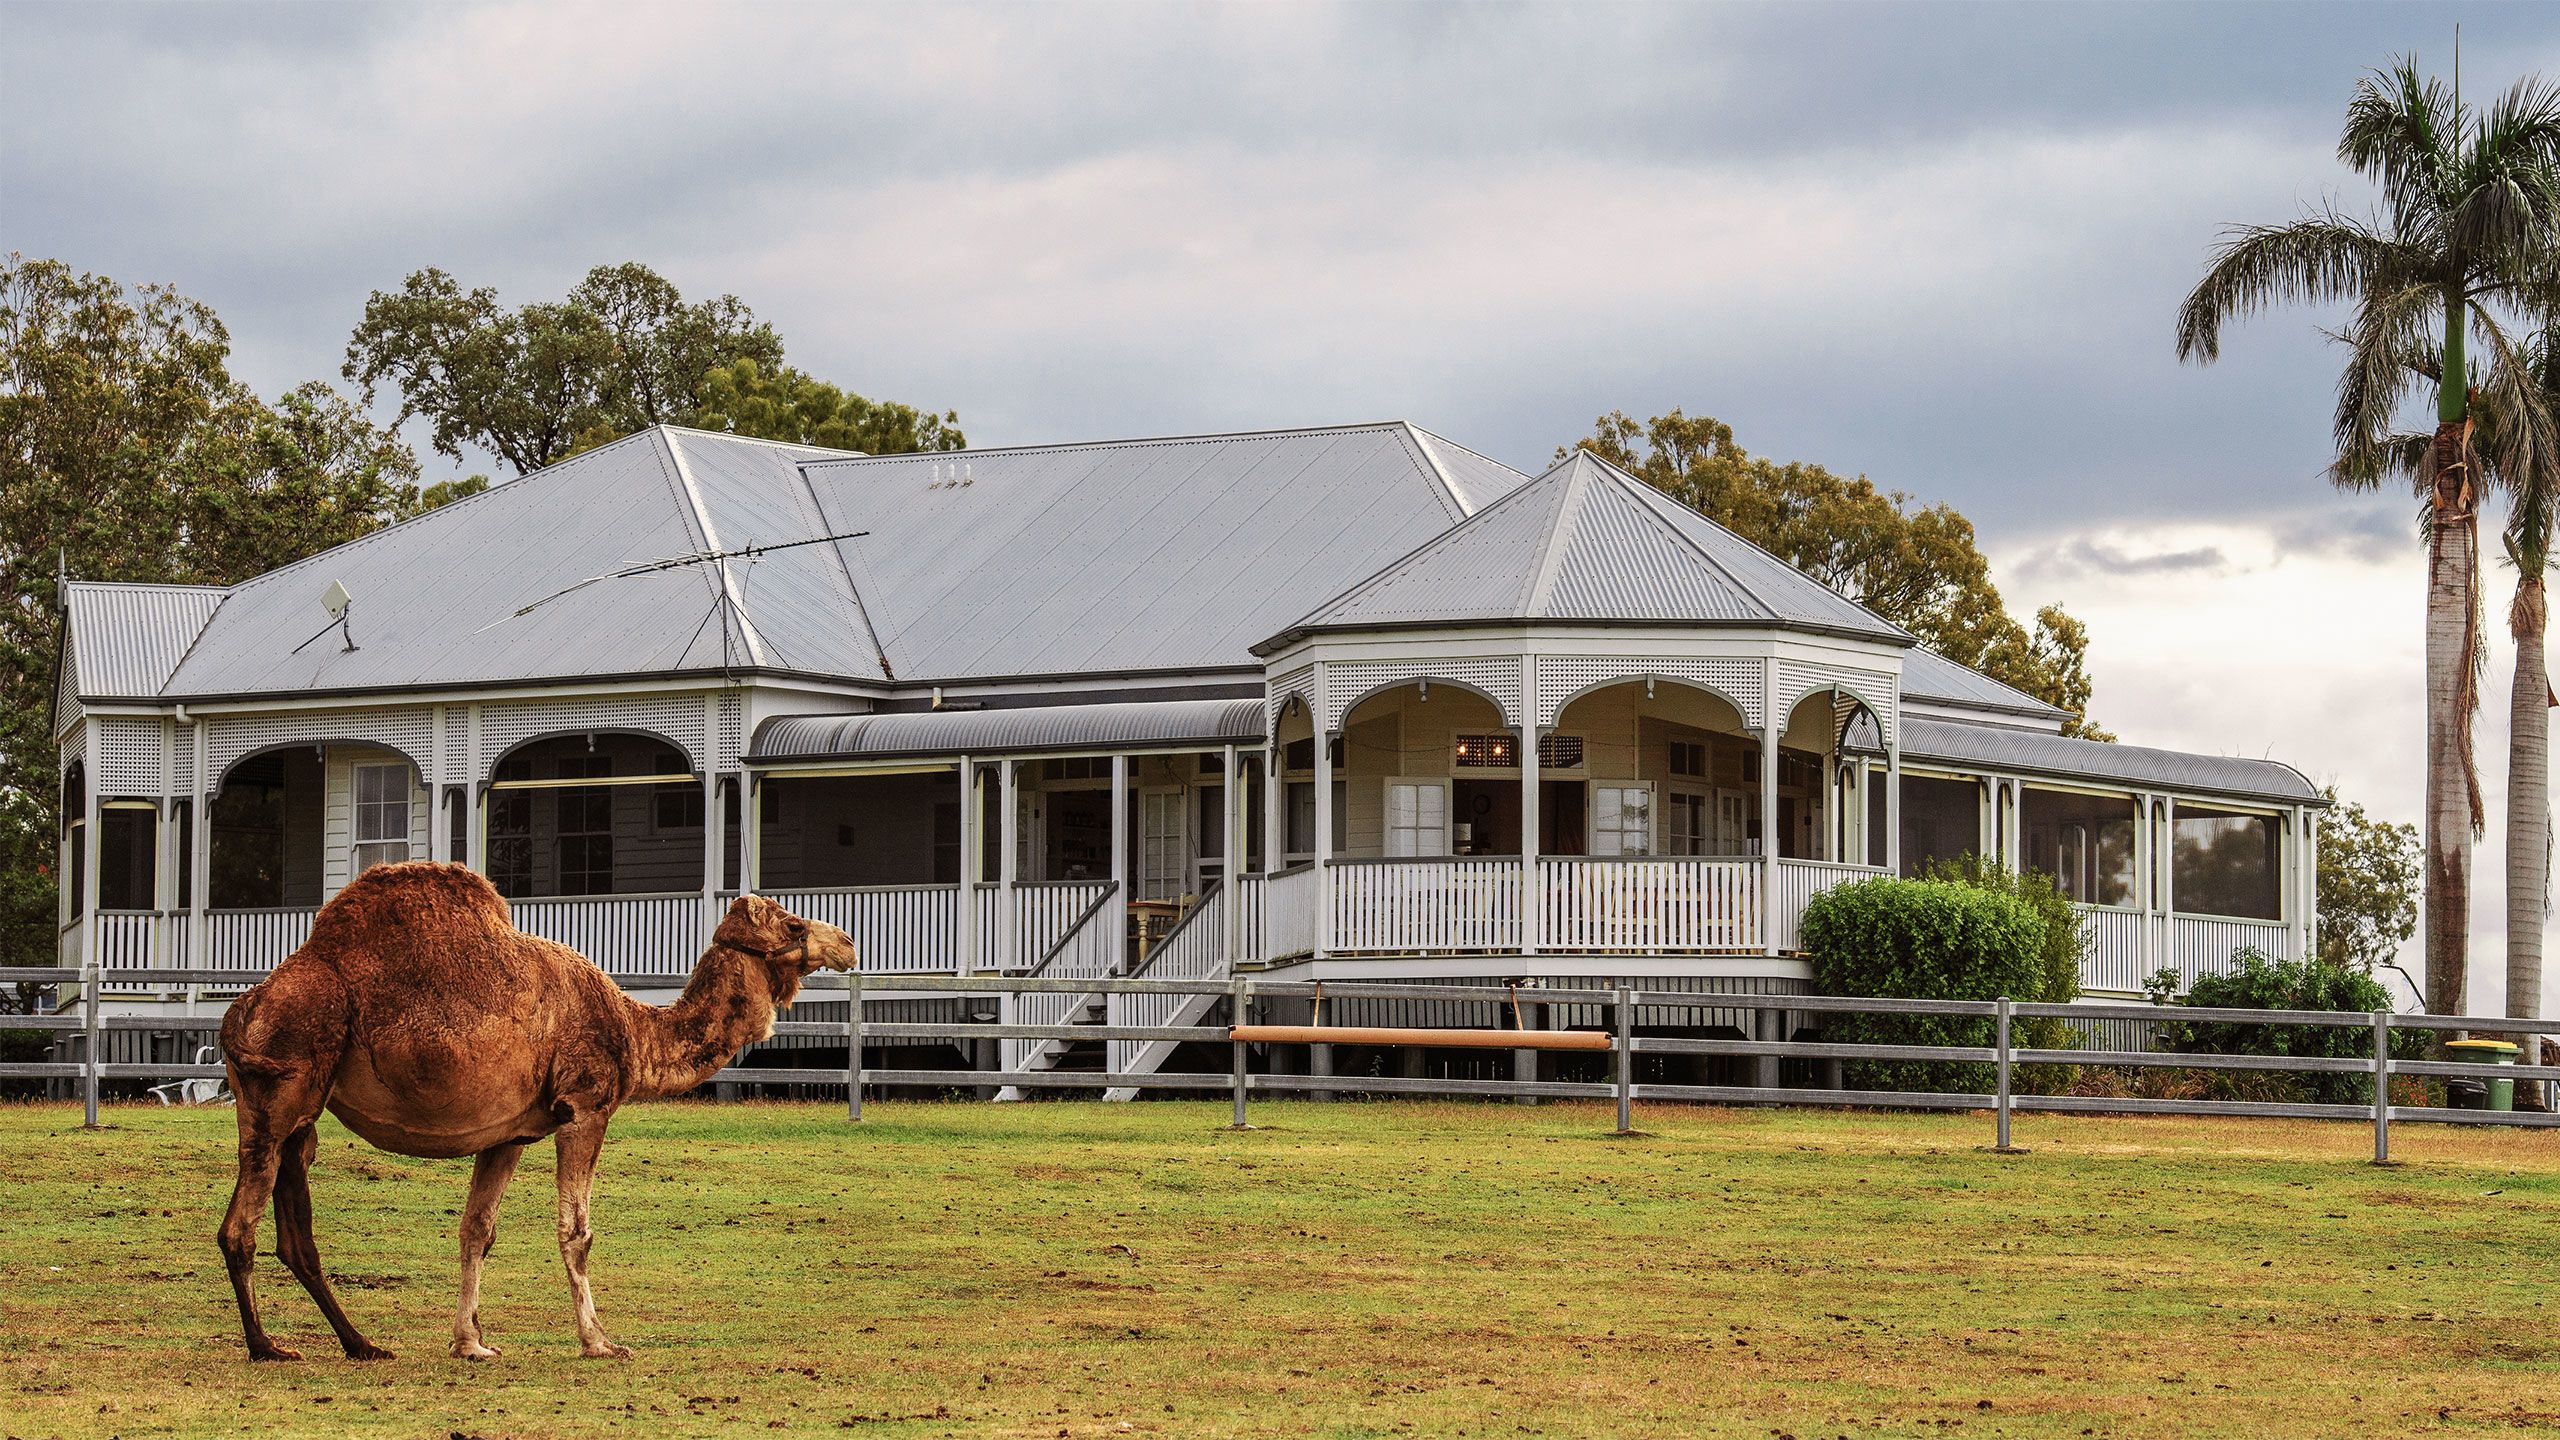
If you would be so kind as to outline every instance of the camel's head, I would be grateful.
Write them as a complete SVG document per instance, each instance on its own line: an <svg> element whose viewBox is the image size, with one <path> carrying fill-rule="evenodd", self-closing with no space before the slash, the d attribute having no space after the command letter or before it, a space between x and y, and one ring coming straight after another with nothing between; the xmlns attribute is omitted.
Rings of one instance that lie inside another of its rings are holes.
<svg viewBox="0 0 2560 1440"><path fill-rule="evenodd" d="M777 1005L790 1005L805 977L819 968L855 969L859 960L850 937L837 926L805 919L764 896L749 894L734 900L714 935L715 944L742 953L765 965Z"/></svg>

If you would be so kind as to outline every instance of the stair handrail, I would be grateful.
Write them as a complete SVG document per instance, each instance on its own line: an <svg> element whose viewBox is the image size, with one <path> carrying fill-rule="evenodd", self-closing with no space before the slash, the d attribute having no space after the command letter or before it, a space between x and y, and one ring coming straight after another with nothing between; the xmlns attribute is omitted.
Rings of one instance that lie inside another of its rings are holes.
<svg viewBox="0 0 2560 1440"><path fill-rule="evenodd" d="M1102 909L1112 901L1120 890L1120 881L1114 879L1104 882L1104 890L1079 914L1034 966L1024 972L1024 978L1034 978L1044 975Z"/></svg>
<svg viewBox="0 0 2560 1440"><path fill-rule="evenodd" d="M1196 901L1148 951L1147 955L1122 978L1129 979L1141 978L1168 952L1172 945L1198 918L1209 910L1209 899L1220 892L1224 883L1223 877L1212 877L1204 885Z"/></svg>

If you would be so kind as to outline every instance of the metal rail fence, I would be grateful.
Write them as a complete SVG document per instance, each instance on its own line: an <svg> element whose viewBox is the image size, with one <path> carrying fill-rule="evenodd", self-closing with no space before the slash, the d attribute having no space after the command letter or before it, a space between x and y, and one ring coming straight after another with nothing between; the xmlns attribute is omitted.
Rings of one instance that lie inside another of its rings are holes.
<svg viewBox="0 0 2560 1440"><path fill-rule="evenodd" d="M1254 1072L1247 1044L1222 1025L1027 1024L866 1020L864 999L1090 993L1224 997L1236 1024L1249 1023L1257 1002L1373 998L1511 1003L1520 992L1506 985L1229 981L897 975L880 977L819 973L803 987L814 994L843 993L849 1003L844 1021L776 1021L775 1035L841 1038L848 1049L844 1067L730 1066L711 1077L715 1083L844 1087L849 1118L859 1121L865 1088L1179 1091L1227 1094L1235 1126L1246 1126L1251 1096L1317 1092L1615 1100L1618 1134L1633 1134L1638 1101L1985 1111L1993 1117L1994 1150L2010 1152L2017 1111L2332 1119L2371 1124L2376 1163L2389 1163L2391 1126L2405 1121L2560 1129L2560 1114L2390 1104L2393 1077L2560 1082L2560 1066L2396 1059L2390 1049L2400 1031L2529 1034L2512 1018L2110 1004L2049 1004L1785 995L1719 995L1719 1007L1779 1013L1935 1016L1991 1022L1993 1043L1983 1046L1867 1044L1777 1039L1709 1039L1636 1034L1633 1019L1642 1007L1694 1007L1696 994L1631 987L1536 989L1539 1003L1605 1006L1609 1078L1598 1081L1359 1076ZM2370 1037L2364 1056L2336 1057L2032 1048L2012 1044L2013 1022L2030 1018L2200 1022L2353 1029ZM2371 1076L2369 1103L2318 1103L2020 1094L2013 1081L2020 1065L2075 1065ZM1225 1044L1231 1061L1224 1071L869 1069L865 1049L880 1041L1006 1040ZM1996 1082L1988 1092L1881 1091L1780 1085L1776 1065L1785 1059L1979 1063L1991 1066ZM105 1080L222 1078L223 1066L174 1063L107 1063L87 1060L0 1064L0 1077L80 1081L92 1126ZM105 1029L218 1030L221 1016L103 1016L91 984L77 1013L5 1018L0 1026L82 1032L93 1058ZM1754 1058L1760 1084L1643 1083L1633 1078L1639 1054ZM118 983L211 989L242 988L263 976L237 971L117 971ZM80 983L81 969L0 969L0 983ZM663 988L664 976L630 976L626 985Z"/></svg>

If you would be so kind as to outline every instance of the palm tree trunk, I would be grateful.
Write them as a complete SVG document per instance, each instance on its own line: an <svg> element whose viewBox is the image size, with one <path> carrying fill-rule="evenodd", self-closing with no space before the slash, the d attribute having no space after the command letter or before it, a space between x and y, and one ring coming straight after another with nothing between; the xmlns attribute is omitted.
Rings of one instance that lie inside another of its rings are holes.
<svg viewBox="0 0 2560 1440"><path fill-rule="evenodd" d="M2460 1014L2466 1009L2471 846L2483 816L2471 739L2478 692L2477 538L2470 423L2461 421L2439 425L2427 456L2425 481L2430 504L2429 557L2425 643L2428 769L2425 824L2426 868L2425 905L2427 1008L2434 1014Z"/></svg>
<svg viewBox="0 0 2560 1440"><path fill-rule="evenodd" d="M2511 705L2510 775L2506 832L2506 902L2507 1016L2537 1019L2541 1012L2543 931L2548 900L2551 823L2548 806L2550 687L2545 648L2547 610L2544 580L2540 572L2521 573L2509 619L2517 650Z"/></svg>

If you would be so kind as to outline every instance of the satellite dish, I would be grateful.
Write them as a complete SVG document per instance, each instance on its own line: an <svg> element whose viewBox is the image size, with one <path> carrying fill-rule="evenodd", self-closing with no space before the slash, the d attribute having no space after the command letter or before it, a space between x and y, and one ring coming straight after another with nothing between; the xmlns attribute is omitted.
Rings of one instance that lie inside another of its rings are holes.
<svg viewBox="0 0 2560 1440"><path fill-rule="evenodd" d="M322 606L332 621L343 619L351 603L353 597L342 581L333 580L322 596Z"/></svg>

